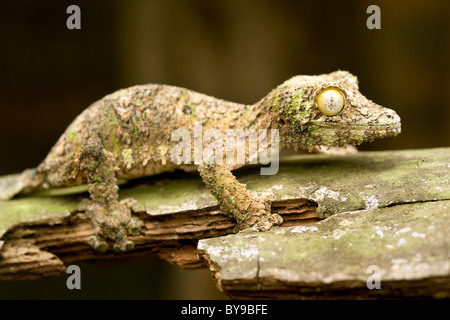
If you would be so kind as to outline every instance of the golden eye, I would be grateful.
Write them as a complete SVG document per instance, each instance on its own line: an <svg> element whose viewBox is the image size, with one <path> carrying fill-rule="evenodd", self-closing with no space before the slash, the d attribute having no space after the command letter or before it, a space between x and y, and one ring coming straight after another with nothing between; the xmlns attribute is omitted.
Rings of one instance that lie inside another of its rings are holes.
<svg viewBox="0 0 450 320"><path fill-rule="evenodd" d="M339 89L334 87L330 87L323 90L318 94L316 98L316 102L317 106L321 113L328 116L332 116L336 115L341 112L344 107L346 103L346 98L343 92Z"/></svg>

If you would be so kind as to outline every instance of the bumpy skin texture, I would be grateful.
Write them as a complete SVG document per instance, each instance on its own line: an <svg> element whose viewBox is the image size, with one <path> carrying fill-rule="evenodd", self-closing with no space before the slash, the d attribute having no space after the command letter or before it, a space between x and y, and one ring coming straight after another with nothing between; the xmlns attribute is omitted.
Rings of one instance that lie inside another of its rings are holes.
<svg viewBox="0 0 450 320"><path fill-rule="evenodd" d="M225 101L178 87L152 84L132 87L115 92L94 103L76 118L59 139L46 158L37 168L24 171L18 180L0 188L0 198L11 198L16 194L41 189L68 187L88 182L91 199L81 203L80 207L91 218L96 230L96 236L89 240L93 247L103 251L108 250L108 240L112 240L116 251L126 251L132 249L134 244L127 239L127 235L139 233L141 222L131 216L130 209L133 199L118 200L117 178L131 179L170 171L180 167L171 161L170 154L178 142L171 140L171 134L176 129L184 128L194 133L194 122L201 122L203 131L216 129L223 133L228 129L279 129L280 141L282 146L312 150L316 150L320 147L344 147L400 133L400 118L394 111L377 105L359 93L357 78L344 70L329 74L314 76L296 76L277 87L260 101L252 105L246 105ZM252 228L265 230L282 222L281 217L270 213L270 199L255 196L236 180L230 171L241 166L237 164L227 166L203 159L199 166L199 171L206 185L219 202L222 208L238 221L238 229ZM339 115L327 116L318 111L315 98L324 89L330 87L339 88L346 98L346 103ZM245 156L246 162L257 157L247 150Z"/></svg>

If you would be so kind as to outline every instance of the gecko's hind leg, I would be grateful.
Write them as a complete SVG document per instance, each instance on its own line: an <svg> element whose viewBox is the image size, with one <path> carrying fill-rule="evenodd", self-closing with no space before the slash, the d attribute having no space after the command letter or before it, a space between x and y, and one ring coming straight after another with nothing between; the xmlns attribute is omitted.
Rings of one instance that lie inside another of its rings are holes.
<svg viewBox="0 0 450 320"><path fill-rule="evenodd" d="M201 176L207 187L220 204L220 208L228 213L237 221L237 225L234 231L239 231L248 228L254 228L259 231L265 231L276 225L280 225L283 221L280 215L271 213L271 200L269 196L257 197L248 190L245 185L238 182L226 165L216 163L212 161L207 162L203 161L199 166L199 171Z"/></svg>
<svg viewBox="0 0 450 320"><path fill-rule="evenodd" d="M96 235L89 239L89 244L96 249L102 251L108 250L109 246L106 241L109 239L115 241L114 250L125 252L134 248L134 244L126 236L139 234L142 222L136 218L132 218L130 209L135 200L129 198L118 202L118 189L116 177L115 160L111 154L103 149L101 142L98 139L90 138L86 141L79 158L81 171L85 173L87 177L90 196L92 200L85 200L79 205L79 209L84 211L93 223L95 229Z"/></svg>

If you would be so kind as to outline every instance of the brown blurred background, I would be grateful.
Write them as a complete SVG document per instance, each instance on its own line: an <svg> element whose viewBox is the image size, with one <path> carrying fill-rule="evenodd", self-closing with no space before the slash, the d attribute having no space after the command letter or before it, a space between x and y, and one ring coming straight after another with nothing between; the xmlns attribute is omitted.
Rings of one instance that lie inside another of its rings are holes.
<svg viewBox="0 0 450 320"><path fill-rule="evenodd" d="M182 86L220 98L243 103L255 103L276 86L293 75L327 73L338 69L347 70L358 76L362 93L377 103L396 110L402 118L402 132L400 136L362 145L359 150L426 148L449 146L450 140L450 2L443 0L403 1L314 1L260 0L154 0L64 1L0 0L0 174L14 173L38 165L69 123L92 102L120 88L143 83L161 83ZM184 272L171 265L153 260L127 261L117 262L87 262L80 265L82 272L82 289L75 293L65 288L65 277L21 283L0 283L0 298L223 298L216 291L206 271ZM66 7L76 3L81 9L81 30L67 30L66 25ZM381 10L381 30L370 30L366 28L367 6L377 4Z"/></svg>

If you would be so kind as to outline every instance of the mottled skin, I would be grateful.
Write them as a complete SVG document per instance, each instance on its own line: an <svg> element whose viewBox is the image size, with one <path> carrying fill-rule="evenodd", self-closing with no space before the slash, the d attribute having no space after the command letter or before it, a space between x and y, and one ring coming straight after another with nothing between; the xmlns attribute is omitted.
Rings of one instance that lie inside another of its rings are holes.
<svg viewBox="0 0 450 320"><path fill-rule="evenodd" d="M112 240L116 251L126 251L132 249L134 244L127 239L127 235L140 233L141 221L131 217L130 209L133 199L118 201L117 178L131 179L171 171L178 167L171 161L170 153L179 142L171 141L171 134L175 129L184 128L193 132L195 121L201 121L203 130L217 129L224 133L226 129L279 129L281 146L313 150L317 147L342 147L398 134L400 130L400 119L394 111L377 105L359 93L356 77L345 71L338 71L330 74L315 76L296 76L277 87L260 101L252 105L245 105L221 100L182 88L164 85L143 85L120 90L94 103L76 118L63 134L45 159L37 168L24 171L16 182L0 188L0 198L11 198L16 194L41 189L68 187L88 182L91 199L81 203L80 207L91 219L96 229L96 236L89 240L93 247L103 251L109 248L107 241ZM227 166L203 159L199 171L206 185L219 202L222 208L237 220L239 229L253 227L260 231L283 222L280 216L270 213L270 199L255 196L234 178L230 171L242 165ZM316 106L316 95L329 86L337 87L346 95L346 105L339 114L332 116L323 115ZM246 153L246 161L257 155Z"/></svg>

